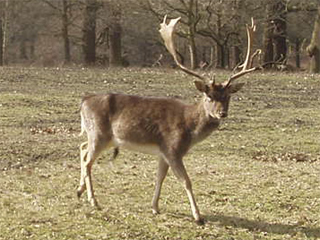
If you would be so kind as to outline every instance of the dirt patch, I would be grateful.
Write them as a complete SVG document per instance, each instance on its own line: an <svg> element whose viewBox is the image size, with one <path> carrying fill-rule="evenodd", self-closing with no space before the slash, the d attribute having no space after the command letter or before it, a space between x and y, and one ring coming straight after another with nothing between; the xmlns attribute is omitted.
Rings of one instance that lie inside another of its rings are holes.
<svg viewBox="0 0 320 240"><path fill-rule="evenodd" d="M320 155L318 156L312 156L311 154L305 153L295 153L291 152L279 153L270 154L269 152L263 151L258 151L253 154L252 158L255 160L267 162L276 162L274 163L286 161L297 162L308 162L310 163L315 162L320 160Z"/></svg>

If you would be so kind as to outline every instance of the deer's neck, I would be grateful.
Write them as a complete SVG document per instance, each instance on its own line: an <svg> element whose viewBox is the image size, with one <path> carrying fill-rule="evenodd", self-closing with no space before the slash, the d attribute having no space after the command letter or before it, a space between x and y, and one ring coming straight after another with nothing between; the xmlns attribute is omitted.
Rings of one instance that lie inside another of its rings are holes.
<svg viewBox="0 0 320 240"><path fill-rule="evenodd" d="M204 99L202 99L198 104L192 105L187 108L189 108L186 112L186 114L187 124L192 136L192 143L194 144L203 140L211 134L214 130L218 128L220 121L218 118L214 118L208 115L205 110L204 105Z"/></svg>

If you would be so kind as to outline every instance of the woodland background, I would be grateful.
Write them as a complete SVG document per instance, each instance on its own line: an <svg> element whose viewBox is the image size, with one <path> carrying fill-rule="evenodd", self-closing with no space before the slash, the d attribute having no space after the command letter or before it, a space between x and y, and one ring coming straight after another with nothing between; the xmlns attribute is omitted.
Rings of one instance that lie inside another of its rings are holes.
<svg viewBox="0 0 320 240"><path fill-rule="evenodd" d="M313 65L312 72L319 72L319 51L318 0L115 0L0 0L1 25L0 36L0 65L54 66L71 65L118 66L122 67L131 66L145 66L172 65L171 59L166 52L158 32L159 24L167 13L169 18L182 16L182 23L178 29L177 46L182 62L192 68L232 68L240 62L246 49L246 41L245 24L250 22L252 16L255 20L258 28L254 43L256 48L260 48L264 51L259 61L263 63L274 61L281 63L275 66L279 69L306 69Z"/></svg>

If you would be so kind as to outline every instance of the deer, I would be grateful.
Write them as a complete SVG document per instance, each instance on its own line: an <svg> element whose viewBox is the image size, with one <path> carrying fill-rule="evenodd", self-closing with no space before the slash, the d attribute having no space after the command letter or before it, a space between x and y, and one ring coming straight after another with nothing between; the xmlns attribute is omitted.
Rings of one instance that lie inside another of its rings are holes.
<svg viewBox="0 0 320 240"><path fill-rule="evenodd" d="M180 18L171 19L167 25L166 15L160 25L160 34L168 51L177 65L182 71L199 79L194 81L195 87L203 96L201 100L192 104L188 104L175 98L142 96L114 93L85 95L82 99L80 108L81 124L81 136L85 131L88 139L80 145L80 157L81 167L80 184L77 190L78 199L86 189L88 200L92 206L99 206L94 194L91 171L94 162L102 151L106 149L114 148L114 158L121 148L159 156L154 193L152 200L152 214L160 214L159 201L162 185L169 169L170 168L184 187L190 204L193 217L197 224L203 224L204 220L199 211L192 188L192 184L182 159L192 147L206 138L219 127L220 121L228 116L228 111L231 95L237 92L243 87L245 83L237 83L233 81L244 75L260 69L261 67L252 67L252 57L257 54L252 54L251 49L254 33L256 26L253 20L251 25L246 26L248 41L246 57L244 63L225 81L221 83L211 82L203 75L182 65L178 58L173 38L175 30Z"/></svg>

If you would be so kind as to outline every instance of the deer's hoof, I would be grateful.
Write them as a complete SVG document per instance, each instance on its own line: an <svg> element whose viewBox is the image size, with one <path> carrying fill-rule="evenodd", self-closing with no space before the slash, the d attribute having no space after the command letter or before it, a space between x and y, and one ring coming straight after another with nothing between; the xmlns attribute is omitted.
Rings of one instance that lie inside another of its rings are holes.
<svg viewBox="0 0 320 240"><path fill-rule="evenodd" d="M205 224L205 222L203 218L201 218L195 221L197 225L201 226Z"/></svg>
<svg viewBox="0 0 320 240"><path fill-rule="evenodd" d="M83 192L79 190L77 190L77 197L79 200Z"/></svg>
<svg viewBox="0 0 320 240"><path fill-rule="evenodd" d="M89 199L90 204L92 207L96 207L98 204L96 200L95 199L91 199L90 201Z"/></svg>
<svg viewBox="0 0 320 240"><path fill-rule="evenodd" d="M152 211L153 215L157 215L160 214L160 211L155 209L152 209Z"/></svg>

